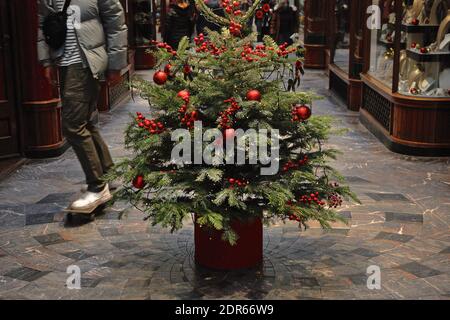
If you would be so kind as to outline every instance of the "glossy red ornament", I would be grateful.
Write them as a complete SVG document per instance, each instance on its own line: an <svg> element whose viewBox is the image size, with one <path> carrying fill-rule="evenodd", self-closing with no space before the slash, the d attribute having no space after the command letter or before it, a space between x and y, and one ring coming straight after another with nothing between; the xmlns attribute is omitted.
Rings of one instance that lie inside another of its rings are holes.
<svg viewBox="0 0 450 320"><path fill-rule="evenodd" d="M422 47L421 49L420 47L420 53L424 54L427 53L428 53L428 49L426 47Z"/></svg>
<svg viewBox="0 0 450 320"><path fill-rule="evenodd" d="M185 101L189 101L190 97L190 94L188 90L183 90L179 92L178 92L177 96L183 100Z"/></svg>
<svg viewBox="0 0 450 320"><path fill-rule="evenodd" d="M415 18L411 21L412 26L413 25L418 25L419 24L419 20Z"/></svg>
<svg viewBox="0 0 450 320"><path fill-rule="evenodd" d="M302 106L298 106L296 110L297 116L298 116L300 120L304 121L307 120L311 117L312 113L311 109L309 107L305 105L300 105Z"/></svg>
<svg viewBox="0 0 450 320"><path fill-rule="evenodd" d="M266 11L266 13L270 11L271 8L269 4L264 4L262 8L265 13Z"/></svg>
<svg viewBox="0 0 450 320"><path fill-rule="evenodd" d="M220 270L234 270L251 268L260 265L263 260L263 226L260 218L246 220L232 220L231 225L232 229L236 232L239 238L234 246L221 239L223 232L219 231L195 224L195 261L202 266L209 268Z"/></svg>
<svg viewBox="0 0 450 320"><path fill-rule="evenodd" d="M164 85L167 81L168 80L168 76L166 72L161 71L157 71L154 76L153 79L156 84L160 85Z"/></svg>
<svg viewBox="0 0 450 320"><path fill-rule="evenodd" d="M256 11L256 15L255 13L256 18L260 20L261 18L262 20L264 16L264 12L261 10Z"/></svg>
<svg viewBox="0 0 450 320"><path fill-rule="evenodd" d="M164 72L168 74L169 76L171 72L172 66L171 64L167 64L164 69Z"/></svg>
<svg viewBox="0 0 450 320"><path fill-rule="evenodd" d="M261 101L261 93L257 90L250 90L247 94L246 96L248 101Z"/></svg>
<svg viewBox="0 0 450 320"><path fill-rule="evenodd" d="M137 189L143 189L145 186L145 182L143 176L140 176L140 175L136 177L133 181L133 186Z"/></svg>

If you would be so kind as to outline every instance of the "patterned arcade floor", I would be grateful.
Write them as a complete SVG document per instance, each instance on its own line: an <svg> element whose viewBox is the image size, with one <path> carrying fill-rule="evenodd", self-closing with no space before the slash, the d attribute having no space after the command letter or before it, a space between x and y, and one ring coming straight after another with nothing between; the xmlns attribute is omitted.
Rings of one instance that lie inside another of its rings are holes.
<svg viewBox="0 0 450 320"><path fill-rule="evenodd" d="M326 79L322 72L310 71L303 84L303 89L313 89L327 98L314 104L314 113L331 114L339 120L338 126L349 128L348 134L331 139L330 143L344 152L335 164L343 173L362 201L362 205L345 205L341 213L349 218L349 225L337 225L334 230L325 232L314 226L306 232L300 232L294 224L276 225L265 229L265 265L255 270L227 273L215 272L196 267L193 261L193 228L191 222L179 233L171 234L165 230L149 226L138 213L123 205L112 208L92 223L78 219L67 221L61 211L82 186L83 176L71 150L58 159L31 162L0 183L0 299L222 299L226 298L257 299L450 299L450 158L433 159L403 156L391 153L358 123L358 114L348 111L326 91ZM129 119L127 113L147 110L143 101L130 102L101 117L101 127L115 157L124 156L122 130ZM67 269L70 265L80 266L82 273L82 290L66 289ZM381 268L381 290L368 290L366 269L373 264Z"/></svg>

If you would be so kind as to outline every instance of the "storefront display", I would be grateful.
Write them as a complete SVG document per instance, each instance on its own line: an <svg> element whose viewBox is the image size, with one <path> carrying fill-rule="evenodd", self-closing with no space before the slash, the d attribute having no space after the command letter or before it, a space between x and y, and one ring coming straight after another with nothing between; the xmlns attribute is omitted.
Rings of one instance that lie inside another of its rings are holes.
<svg viewBox="0 0 450 320"><path fill-rule="evenodd" d="M446 154L450 152L450 36L450 21L449 0L417 0L411 1L397 0L381 1L383 10L382 19L382 26L380 30L367 30L367 37L370 43L370 68L363 77L365 98L361 119L374 130L378 125L377 134L382 135L392 149L406 153L429 154L442 153Z"/></svg>
<svg viewBox="0 0 450 320"><path fill-rule="evenodd" d="M305 25L304 30L304 42L306 51L305 54L305 67L310 68L325 69L328 64L326 55L328 30L327 29L327 22L329 1L325 0L305 0L305 4L304 9L305 17L304 21Z"/></svg>
<svg viewBox="0 0 450 320"><path fill-rule="evenodd" d="M329 43L330 59L329 71L330 79L329 88L344 100L350 110L358 111L362 102L362 82L359 74L367 67L364 44L364 27L366 23L366 17L367 1L363 0L334 0L329 2L329 8L330 26L328 39Z"/></svg>
<svg viewBox="0 0 450 320"><path fill-rule="evenodd" d="M151 42L152 40L156 40L157 30L157 6L155 0L128 0L129 4L128 6L130 18L129 29L129 37L130 47L135 51L134 56L136 69L151 69L154 65L155 61L153 55L148 52L153 49Z"/></svg>

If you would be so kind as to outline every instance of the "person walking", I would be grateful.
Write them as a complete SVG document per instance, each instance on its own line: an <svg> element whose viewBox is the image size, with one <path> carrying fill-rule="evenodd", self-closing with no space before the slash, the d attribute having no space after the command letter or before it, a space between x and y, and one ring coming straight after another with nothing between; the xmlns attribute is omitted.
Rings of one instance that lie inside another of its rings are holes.
<svg viewBox="0 0 450 320"><path fill-rule="evenodd" d="M182 38L185 37L191 38L194 31L195 22L196 14L196 7L187 0L177 0L170 5L168 14L167 14L163 37L164 41L168 44L176 51Z"/></svg>
<svg viewBox="0 0 450 320"><path fill-rule="evenodd" d="M99 79L106 77L109 82L117 82L120 78L120 71L127 66L127 27L125 23L124 11L119 0L38 0L39 9L38 50L38 59L44 67L44 75L50 82L53 67L57 66L59 70L62 107L62 125L63 133L78 158L86 177L87 189L80 198L71 204L71 209L84 210L92 208L107 202L111 197L109 186L102 180L102 176L110 170L114 164L107 146L94 122L94 118L100 89ZM43 32L43 25L46 18L54 12L60 12L67 7L67 28L64 44L60 49L51 49Z"/></svg>
<svg viewBox="0 0 450 320"><path fill-rule="evenodd" d="M278 44L288 43L289 45L293 44L293 40L290 38L293 34L298 32L299 27L299 23L297 13L297 8L290 5L289 0L281 0L274 8L272 16L271 25L271 34L272 36Z"/></svg>

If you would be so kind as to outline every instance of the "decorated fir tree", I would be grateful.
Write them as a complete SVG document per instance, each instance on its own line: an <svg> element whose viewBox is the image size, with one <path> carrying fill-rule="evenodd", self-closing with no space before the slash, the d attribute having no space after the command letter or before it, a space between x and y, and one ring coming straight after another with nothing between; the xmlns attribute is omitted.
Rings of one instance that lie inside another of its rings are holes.
<svg viewBox="0 0 450 320"><path fill-rule="evenodd" d="M109 175L109 179L121 179L125 185L115 195L116 199L126 200L141 210L153 224L168 227L173 231L180 229L185 218L195 215L196 223L205 227L223 231L223 239L234 245L239 239L230 224L237 219L263 218L264 222L287 220L298 221L300 227L307 227L308 221L317 221L325 228L330 228L330 223L343 219L333 210L342 204L342 199L354 198L348 187L340 185L342 178L327 162L335 157L338 151L325 148L324 143L331 132L331 118L311 115L311 104L316 97L310 93L286 91L289 74L296 74L303 61L289 58L298 49L294 46L278 45L267 35L262 44L256 44L256 33L245 37L241 31L247 20L253 15L261 2L257 0L249 12L241 13L229 0L223 0L226 17L217 16L200 0L195 1L208 20L223 26L221 33L208 31L207 36L199 35L192 45L186 37L176 49L164 43L157 43L158 69L152 82L136 79L132 85L150 105L150 115L136 114L126 131L126 147L132 151L132 157L122 160ZM190 138L200 137L209 138L194 147L203 150L213 147L212 156L221 155L216 147L235 145L228 158L198 163L192 154L182 151L181 160L174 161L173 153L180 141L172 137L178 129L186 129ZM251 161L251 143L241 144L237 140L246 138L237 134L237 129L273 132L270 138L257 140L258 144L267 143L272 150L272 160L280 163L280 169L270 174L261 173L269 164ZM245 163L236 164L238 151L246 151ZM202 136L208 129L216 129L220 136L206 137ZM275 138L279 146L274 149Z"/></svg>

